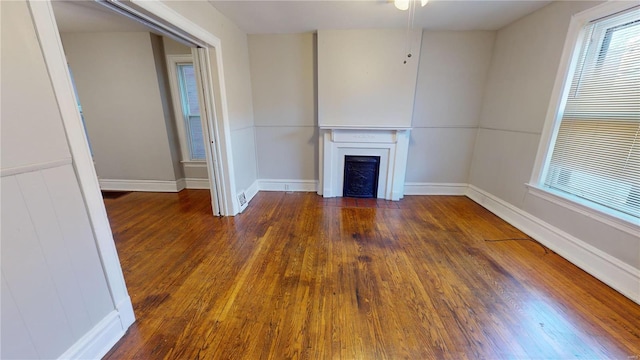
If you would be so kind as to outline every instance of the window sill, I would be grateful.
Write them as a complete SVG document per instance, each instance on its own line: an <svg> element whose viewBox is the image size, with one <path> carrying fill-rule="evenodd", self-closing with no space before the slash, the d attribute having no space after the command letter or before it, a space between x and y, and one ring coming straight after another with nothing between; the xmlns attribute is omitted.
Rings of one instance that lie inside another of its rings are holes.
<svg viewBox="0 0 640 360"><path fill-rule="evenodd" d="M184 167L201 168L206 168L207 166L207 164L205 160L182 160L181 163L182 163Z"/></svg>
<svg viewBox="0 0 640 360"><path fill-rule="evenodd" d="M607 208L587 201L580 198L569 195L549 189L530 184L526 184L529 194L548 201L565 208L579 213L607 225L635 236L640 235L640 219L634 217L630 215Z"/></svg>

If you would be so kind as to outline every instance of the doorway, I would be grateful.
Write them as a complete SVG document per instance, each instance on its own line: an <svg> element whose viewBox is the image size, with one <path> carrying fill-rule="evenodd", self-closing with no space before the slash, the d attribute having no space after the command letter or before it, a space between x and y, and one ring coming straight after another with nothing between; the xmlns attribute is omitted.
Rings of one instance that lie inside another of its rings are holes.
<svg viewBox="0 0 640 360"><path fill-rule="evenodd" d="M185 142L184 125L174 114L181 115L172 99L174 89L168 88L171 82L165 46L170 41L172 50L179 46L180 53L193 59L193 53L197 53L197 44L165 32L147 21L139 22L117 7L117 12L93 2L70 2L58 1L53 4L62 40L71 69L74 73L78 90L77 96L84 105L87 132L101 189L113 191L179 191L184 188L206 188L210 190L213 215L228 214L221 206L219 192L223 190L216 182L220 169L215 169L217 150L213 145L218 141L205 141L203 128L208 130L207 117L198 115L189 117L191 131ZM194 109L206 108L203 95L206 89L196 85L196 81L192 81L190 106ZM216 140L215 131L208 131L209 139ZM184 151L186 141L189 145L190 153ZM193 70L191 80L195 80L198 74Z"/></svg>
<svg viewBox="0 0 640 360"><path fill-rule="evenodd" d="M47 1L27 0L28 6L37 38L61 116L76 176L88 215L101 263L115 309L109 324L119 325L101 329L96 333L92 333L89 343L83 344L82 351L97 353L101 350L97 347L111 347L113 339L118 339L135 320L131 299L128 293L100 190L99 184L77 106L64 53L51 3ZM231 146L229 126L227 117L225 89L222 70L222 56L219 39L173 11L166 5L160 2L142 2L134 1L125 6L137 6L147 8L147 18L152 18L157 23L163 22L169 27L188 36L193 36L194 43L202 47L192 51L195 66L200 80L199 86L203 92L203 123L206 127L205 134L208 161L210 172L216 165L221 171L209 175L216 179L215 184L220 191L221 215L235 215L239 208L233 196L235 188L231 158Z"/></svg>

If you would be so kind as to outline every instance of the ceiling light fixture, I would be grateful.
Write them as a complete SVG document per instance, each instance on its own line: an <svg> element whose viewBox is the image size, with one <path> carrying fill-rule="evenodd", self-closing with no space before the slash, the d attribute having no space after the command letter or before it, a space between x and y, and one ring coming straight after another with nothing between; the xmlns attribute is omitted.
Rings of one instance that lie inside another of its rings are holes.
<svg viewBox="0 0 640 360"><path fill-rule="evenodd" d="M409 9L411 0L394 0L394 4L397 9L404 11ZM421 6L424 7L428 2L428 0L420 0Z"/></svg>
<svg viewBox="0 0 640 360"><path fill-rule="evenodd" d="M414 26L414 22L417 5L418 0L393 0L395 7L402 11L409 10L408 13L407 31L405 52L407 55L403 62L406 65L408 61L412 56L412 42L413 42L411 33ZM420 0L421 7L424 7L428 2L428 0ZM388 0L386 1L391 2L392 0Z"/></svg>

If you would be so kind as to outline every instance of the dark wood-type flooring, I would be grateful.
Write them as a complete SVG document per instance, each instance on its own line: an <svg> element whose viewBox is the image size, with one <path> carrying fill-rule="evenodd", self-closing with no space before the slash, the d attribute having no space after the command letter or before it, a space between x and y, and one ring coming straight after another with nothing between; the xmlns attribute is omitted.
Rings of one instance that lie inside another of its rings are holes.
<svg viewBox="0 0 640 360"><path fill-rule="evenodd" d="M107 354L106 359L527 359L638 359L640 355L640 306L621 295L465 197L439 196L409 196L399 202L326 199L312 193L260 192L241 216L216 219L211 214L208 191L186 190L179 193L132 193L105 201L137 319L123 339Z"/></svg>

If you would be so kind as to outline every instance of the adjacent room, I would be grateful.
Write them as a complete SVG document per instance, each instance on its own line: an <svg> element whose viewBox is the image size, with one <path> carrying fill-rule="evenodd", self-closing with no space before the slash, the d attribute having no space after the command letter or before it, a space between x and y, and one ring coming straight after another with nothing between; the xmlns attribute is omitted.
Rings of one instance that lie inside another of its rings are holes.
<svg viewBox="0 0 640 360"><path fill-rule="evenodd" d="M640 356L640 7L636 1L460 1L436 0L290 1L21 1L1 2L2 192L0 358L5 359L101 358L108 359L258 358L347 359L632 359Z"/></svg>

